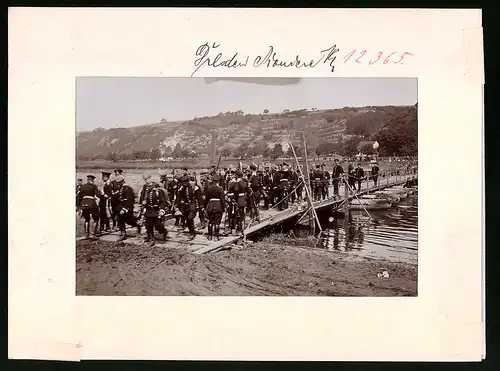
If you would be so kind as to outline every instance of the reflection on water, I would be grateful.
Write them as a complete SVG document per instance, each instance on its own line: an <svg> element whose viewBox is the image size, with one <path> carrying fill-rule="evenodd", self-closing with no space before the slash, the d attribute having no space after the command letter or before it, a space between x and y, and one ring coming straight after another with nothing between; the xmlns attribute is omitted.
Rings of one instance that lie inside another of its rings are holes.
<svg viewBox="0 0 500 371"><path fill-rule="evenodd" d="M336 218L331 215L321 215L321 222L324 233L321 240L323 248L333 251L353 252L362 256L417 263L418 237L418 200L416 196L411 196L399 202L398 206L384 211L369 211L373 219L370 219L363 210L351 210L351 215L349 219L341 217Z"/></svg>

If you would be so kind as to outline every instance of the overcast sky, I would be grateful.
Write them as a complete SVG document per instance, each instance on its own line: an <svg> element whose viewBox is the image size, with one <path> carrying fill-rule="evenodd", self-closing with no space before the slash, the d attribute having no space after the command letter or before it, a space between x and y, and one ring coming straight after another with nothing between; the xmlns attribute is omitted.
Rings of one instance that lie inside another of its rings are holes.
<svg viewBox="0 0 500 371"><path fill-rule="evenodd" d="M221 112L241 110L245 113L261 113L265 108L272 112L280 112L285 109L320 109L376 105L412 105L417 103L417 79L409 78L313 78L301 79L298 84L278 85L266 85L233 81L220 81L208 83L202 78L125 78L86 77L77 79L76 104L76 131L89 131L99 127L107 128L145 125L157 122L164 118L169 121L186 120L198 117L215 115Z"/></svg>

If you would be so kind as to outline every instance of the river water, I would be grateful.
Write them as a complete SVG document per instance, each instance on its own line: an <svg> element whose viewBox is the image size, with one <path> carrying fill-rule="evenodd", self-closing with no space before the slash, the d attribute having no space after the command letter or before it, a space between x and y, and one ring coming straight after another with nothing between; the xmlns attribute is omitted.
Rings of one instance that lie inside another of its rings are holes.
<svg viewBox="0 0 500 371"><path fill-rule="evenodd" d="M343 217L335 217L331 215L321 215L320 219L324 232L317 247L332 251L339 251L371 258L381 258L393 261L413 263L417 264L418 248L418 199L417 195L412 195L400 201L398 205L389 210L381 211L369 211L372 219L368 217L364 210L351 210L351 215L348 221Z"/></svg>

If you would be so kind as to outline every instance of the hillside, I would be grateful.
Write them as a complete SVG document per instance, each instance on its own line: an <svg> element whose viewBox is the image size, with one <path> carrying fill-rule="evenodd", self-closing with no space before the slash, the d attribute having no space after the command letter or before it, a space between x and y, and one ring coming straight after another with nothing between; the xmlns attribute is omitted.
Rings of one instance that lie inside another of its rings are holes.
<svg viewBox="0 0 500 371"><path fill-rule="evenodd" d="M188 121L169 122L165 120L148 125L128 128L96 129L90 132L77 132L77 160L113 159L126 160L168 157L182 157L206 155L211 153L212 132L216 132L218 152L226 156L236 155L241 146L251 149L257 154L272 150L276 143L281 143L284 151L288 149L288 143L292 138L298 145L300 137L291 138L290 134L293 129L306 132L309 148L322 148L330 144L341 145L346 142L367 139L380 139L386 145L390 144L390 137L397 128L399 134L414 136L413 140L404 140L398 146L407 145L405 151L416 150L416 124L416 106L372 106L327 110L316 110L284 111L278 114L265 113L258 115L245 114L241 111L222 113L214 117L195 118ZM413 125L413 129L404 129L409 125ZM394 145L389 150L394 152Z"/></svg>

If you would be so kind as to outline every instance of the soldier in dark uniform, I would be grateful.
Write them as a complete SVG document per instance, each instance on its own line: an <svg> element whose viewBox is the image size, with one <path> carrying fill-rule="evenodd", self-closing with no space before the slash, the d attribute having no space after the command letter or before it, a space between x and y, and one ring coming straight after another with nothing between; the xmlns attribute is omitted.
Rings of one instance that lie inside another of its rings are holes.
<svg viewBox="0 0 500 371"><path fill-rule="evenodd" d="M262 190L264 201L264 207L267 211L269 209L270 201L270 195L272 183L271 175L269 167L266 167L263 174L262 179Z"/></svg>
<svg viewBox="0 0 500 371"><path fill-rule="evenodd" d="M237 200L237 196L235 196L236 179L233 171L231 174L228 178L227 185L228 190L226 196L226 209L229 228L231 230L231 234L235 235L235 230L237 222L236 221L236 215L238 207Z"/></svg>
<svg viewBox="0 0 500 371"><path fill-rule="evenodd" d="M313 174L314 192L314 201L318 201L321 200L322 195L323 185L324 175L319 164L317 164L315 170Z"/></svg>
<svg viewBox="0 0 500 371"><path fill-rule="evenodd" d="M377 186L378 181L378 177L379 171L380 170L378 165L377 162L374 162L372 165L371 173L373 181L374 181L374 185Z"/></svg>
<svg viewBox="0 0 500 371"><path fill-rule="evenodd" d="M355 171L355 178L357 181L358 187L358 191L361 191L361 183L364 178L365 175L360 163L359 162Z"/></svg>
<svg viewBox="0 0 500 371"><path fill-rule="evenodd" d="M261 179L258 174L256 166L252 164L250 167L251 173L249 180L250 188L249 186L250 194L249 200L250 202L250 210L251 218L258 222L260 221L259 216L259 206L261 198L261 190L262 188Z"/></svg>
<svg viewBox="0 0 500 371"><path fill-rule="evenodd" d="M189 230L190 235L192 239L195 238L196 234L194 223L194 218L196 217L197 203L195 196L193 187L190 181L190 177L187 173L178 180L180 185L176 202L176 207L180 210Z"/></svg>
<svg viewBox="0 0 500 371"><path fill-rule="evenodd" d="M321 167L324 177L323 182L322 195L322 199L328 199L329 197L329 191L330 179L330 175L328 171L326 170L325 169L325 164L322 164Z"/></svg>
<svg viewBox="0 0 500 371"><path fill-rule="evenodd" d="M173 179L170 181L168 181L167 188L169 198L169 202L172 206L174 203L176 193L177 185L177 180L174 176Z"/></svg>
<svg viewBox="0 0 500 371"><path fill-rule="evenodd" d="M99 207L100 233L104 231L110 232L110 224L109 219L112 214L110 211L111 208L110 201L113 194L113 188L111 184L110 178L111 172L102 172L103 187L103 191L101 193Z"/></svg>
<svg viewBox="0 0 500 371"><path fill-rule="evenodd" d="M288 164L284 163L283 162L282 167L279 188L279 200L280 204L278 206L278 210L282 211L288 209L289 205L288 197L288 193L290 189L289 187L289 183L290 173L288 168Z"/></svg>
<svg viewBox="0 0 500 371"><path fill-rule="evenodd" d="M195 182L193 189L195 198L197 202L197 206L198 214L200 220L201 226L200 224L200 229L204 229L206 226L206 209L205 194L202 187L197 183Z"/></svg>
<svg viewBox="0 0 500 371"><path fill-rule="evenodd" d="M87 175L87 183L82 185L79 192L76 196L76 200L77 210L81 210L81 214L85 221L84 223L85 235L86 239L90 237L94 238L97 233L98 229L99 215L99 210L97 202L98 198L99 200L100 193L97 186L94 183L95 176L91 175ZM93 219L94 225L91 234L90 221L91 217Z"/></svg>
<svg viewBox="0 0 500 371"><path fill-rule="evenodd" d="M354 190L356 190L355 181L356 183L355 174L355 168L351 161L349 161L348 164L348 170L347 168L348 174L348 183L350 187Z"/></svg>
<svg viewBox="0 0 500 371"><path fill-rule="evenodd" d="M83 183L82 179L77 179L76 192L77 195L80 190L83 184Z"/></svg>
<svg viewBox="0 0 500 371"><path fill-rule="evenodd" d="M280 181L282 173L281 172L280 168L278 166L274 168L274 171L272 175L272 196L271 201L272 199L271 205L274 207L279 201L280 196L279 191Z"/></svg>
<svg viewBox="0 0 500 371"><path fill-rule="evenodd" d="M167 239L167 232L163 224L162 219L165 214L166 201L165 194L160 188L159 183L154 183L152 187L148 185L144 197L144 208L143 212L145 216L145 223L147 234L145 242L152 246L154 245L155 238L154 237L154 228L160 233L162 242Z"/></svg>
<svg viewBox="0 0 500 371"><path fill-rule="evenodd" d="M215 233L215 239L218 240L220 239L220 226L222 219L222 215L226 207L225 202L224 190L220 185L220 181L221 177L215 173L210 180L210 185L207 189L206 194L206 205L208 220L208 239L211 241Z"/></svg>
<svg viewBox="0 0 500 371"><path fill-rule="evenodd" d="M151 180L151 175L147 174L143 174L143 178L145 182L141 191L139 199L139 203L142 205L145 205L146 199L148 192L153 185L153 184Z"/></svg>
<svg viewBox="0 0 500 371"><path fill-rule="evenodd" d="M303 199L303 193L305 184L305 180L303 178L300 174L299 170L298 170L294 172L295 174L296 180L297 186L296 184L297 190L296 188L297 199L298 203L301 203Z"/></svg>
<svg viewBox="0 0 500 371"><path fill-rule="evenodd" d="M111 211L112 215L111 215L113 227L115 231L117 227L118 218L118 214L116 214L116 211L120 202L119 199L119 187L116 181L116 177L121 177L122 171L121 169L115 169L114 171L115 179L111 181L112 188L113 192L113 194L110 201L111 207Z"/></svg>
<svg viewBox="0 0 500 371"><path fill-rule="evenodd" d="M247 182L243 179L243 175L242 171L238 170L235 172L236 178L236 182L232 183L233 187L234 196L238 206L238 211L236 214L236 231L243 234L243 224L245 219L245 215L246 199L246 195L248 187Z"/></svg>
<svg viewBox="0 0 500 371"><path fill-rule="evenodd" d="M137 228L137 234L140 235L141 231L141 226L137 223L137 219L134 214L134 203L135 199L134 190L127 184L125 182L124 178L120 175L115 178L116 184L118 188L118 197L119 203L116 209L115 213L118 217L118 227L120 232L118 241L122 241L126 239L126 224Z"/></svg>
<svg viewBox="0 0 500 371"><path fill-rule="evenodd" d="M299 178L297 172L298 171L290 170L290 180L289 178L291 192L290 197L290 202L293 204L297 201L298 197L298 193L297 193L299 181L298 180Z"/></svg>
<svg viewBox="0 0 500 371"><path fill-rule="evenodd" d="M339 163L339 159L334 159L335 162L332 173L333 182L334 190L334 195L339 195L339 184L341 180L341 177L344 172L343 168L342 167Z"/></svg>

